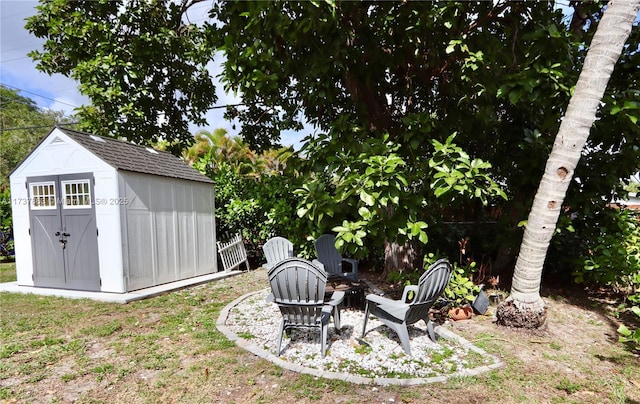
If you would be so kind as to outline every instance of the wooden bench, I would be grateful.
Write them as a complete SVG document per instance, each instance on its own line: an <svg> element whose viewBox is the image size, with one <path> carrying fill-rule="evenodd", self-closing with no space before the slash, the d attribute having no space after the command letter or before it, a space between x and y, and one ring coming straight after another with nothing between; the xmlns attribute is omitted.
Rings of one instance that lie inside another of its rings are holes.
<svg viewBox="0 0 640 404"><path fill-rule="evenodd" d="M217 242L218 252L222 260L224 271L227 272L239 267L244 262L247 270L251 270L249 264L245 247L242 238L240 234L237 234L228 241L222 242Z"/></svg>

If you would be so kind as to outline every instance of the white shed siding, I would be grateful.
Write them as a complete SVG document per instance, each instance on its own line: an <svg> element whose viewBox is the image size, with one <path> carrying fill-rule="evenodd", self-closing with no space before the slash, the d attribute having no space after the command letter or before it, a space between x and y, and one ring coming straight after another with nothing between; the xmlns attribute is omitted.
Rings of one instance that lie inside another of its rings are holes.
<svg viewBox="0 0 640 404"><path fill-rule="evenodd" d="M123 233L120 220L121 207L124 202L119 195L117 171L114 169L108 173L94 172L95 186L94 186L96 209L96 222L98 230L98 253L100 265L101 290L105 292L122 293L126 291L123 275L123 256L121 252L121 247L123 243L122 237Z"/></svg>
<svg viewBox="0 0 640 404"><path fill-rule="evenodd" d="M26 178L19 175L11 176L11 187L12 207L15 260L17 271L17 281L18 285L33 286L34 283L32 277L33 272L32 255L32 250L29 233L30 221L28 206L28 193L25 184Z"/></svg>
<svg viewBox="0 0 640 404"><path fill-rule="evenodd" d="M59 175L89 172L93 173L96 184L94 188L95 198L101 198L114 195L107 184L116 182L116 170L97 157L80 146L58 129L54 129L50 135L20 165L10 176L11 183L14 236L16 255L17 281L19 285L33 286L33 276L32 245L29 233L30 223L28 197L26 185L27 177L33 177L49 175ZM107 217L118 217L118 207L107 204L96 205L96 223L99 229L105 236L98 239L99 247L102 252L101 241L105 241L109 246L113 240L108 240L109 233L118 241L120 232L118 220L109 221ZM117 288L118 280L121 276L122 272L114 274L108 271L114 270L105 267L101 261L100 270L101 278L108 286L104 291L122 292L122 288ZM105 186L98 186L99 182L106 179Z"/></svg>
<svg viewBox="0 0 640 404"><path fill-rule="evenodd" d="M123 221L126 225L127 240L124 244L128 251L123 255L127 258L124 271L128 276L128 291L129 291L216 271L212 188L210 184L165 178L136 173L121 172L122 192L128 203L123 210Z"/></svg>
<svg viewBox="0 0 640 404"><path fill-rule="evenodd" d="M216 246L215 225L215 218L212 212L214 212L214 200L213 187L198 184L194 189L197 233L197 244L196 248L197 256L197 267L196 271L198 275L214 272L217 272Z"/></svg>

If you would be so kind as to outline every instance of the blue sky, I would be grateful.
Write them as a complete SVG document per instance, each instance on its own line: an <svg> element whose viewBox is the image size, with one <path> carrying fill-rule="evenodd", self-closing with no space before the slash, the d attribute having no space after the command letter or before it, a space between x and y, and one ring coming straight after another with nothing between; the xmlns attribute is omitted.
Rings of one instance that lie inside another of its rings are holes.
<svg viewBox="0 0 640 404"><path fill-rule="evenodd" d="M63 111L68 115L73 114L74 108L84 104L89 104L89 99L78 92L76 82L59 74L50 76L37 70L36 65L26 54L35 49L39 49L44 41L30 34L24 27L26 18L35 14L38 2L29 0L0 0L0 83L13 89L19 89L21 95L30 98L36 102L39 107L59 111ZM240 125L236 122L228 122L223 117L224 109L213 109L207 115L208 127L199 127L192 125L191 129L194 133L199 129L213 130L217 128L225 128L231 136L239 133ZM288 131L282 134L281 144L286 145L293 145L296 149L300 149L300 142L302 138L313 132L313 128L307 125L303 131L299 132ZM208 18L207 13L210 6L210 2L205 2L192 8L189 15L190 21L196 24ZM222 86L218 86L218 100L217 105L223 105L236 103L242 100L234 95L224 93ZM220 70L219 64L212 64L210 68L214 76L218 74Z"/></svg>

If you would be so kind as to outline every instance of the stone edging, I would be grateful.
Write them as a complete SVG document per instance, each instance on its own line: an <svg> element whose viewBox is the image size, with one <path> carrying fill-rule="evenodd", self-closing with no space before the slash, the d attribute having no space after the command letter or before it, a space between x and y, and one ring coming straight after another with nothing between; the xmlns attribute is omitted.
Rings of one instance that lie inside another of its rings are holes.
<svg viewBox="0 0 640 404"><path fill-rule="evenodd" d="M226 326L226 322L232 309L241 302L255 294L262 293L259 291L246 294L238 298L222 309L216 323L217 329L238 346L250 352L283 368L291 371L329 379L336 379L358 384L383 386L390 385L415 385L444 382L451 378L467 376L475 376L504 366L504 362L494 355L489 354L475 345L444 327L440 326L435 326L435 332L444 338L454 340L462 346L479 354L492 359L494 363L471 369L463 369L452 374L425 378L411 378L407 379L391 378L367 378L346 373L332 372L309 368L301 365L283 360L249 341L239 337Z"/></svg>

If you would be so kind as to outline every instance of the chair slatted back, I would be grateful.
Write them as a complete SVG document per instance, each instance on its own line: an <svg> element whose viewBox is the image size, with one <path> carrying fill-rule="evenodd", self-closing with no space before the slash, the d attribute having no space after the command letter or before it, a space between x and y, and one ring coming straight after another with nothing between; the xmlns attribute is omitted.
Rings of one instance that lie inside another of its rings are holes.
<svg viewBox="0 0 640 404"><path fill-rule="evenodd" d="M418 285L418 290L405 317L407 324L411 324L415 323L421 319L427 318L429 310L438 298L444 291L450 279L452 272L452 267L448 260L444 259L440 259L430 266L420 278Z"/></svg>
<svg viewBox="0 0 640 404"><path fill-rule="evenodd" d="M342 256L336 248L335 245L335 236L328 234L324 234L317 239L314 244L318 259L324 266L324 270L328 273L342 275Z"/></svg>
<svg viewBox="0 0 640 404"><path fill-rule="evenodd" d="M319 325L322 315L327 277L326 273L307 261L299 258L288 258L275 265L269 272L269 280L274 299L287 323L292 325L313 326Z"/></svg>
<svg viewBox="0 0 640 404"><path fill-rule="evenodd" d="M268 266L272 267L284 259L293 257L293 245L288 239L281 237L277 236L270 239L263 245L263 249Z"/></svg>

